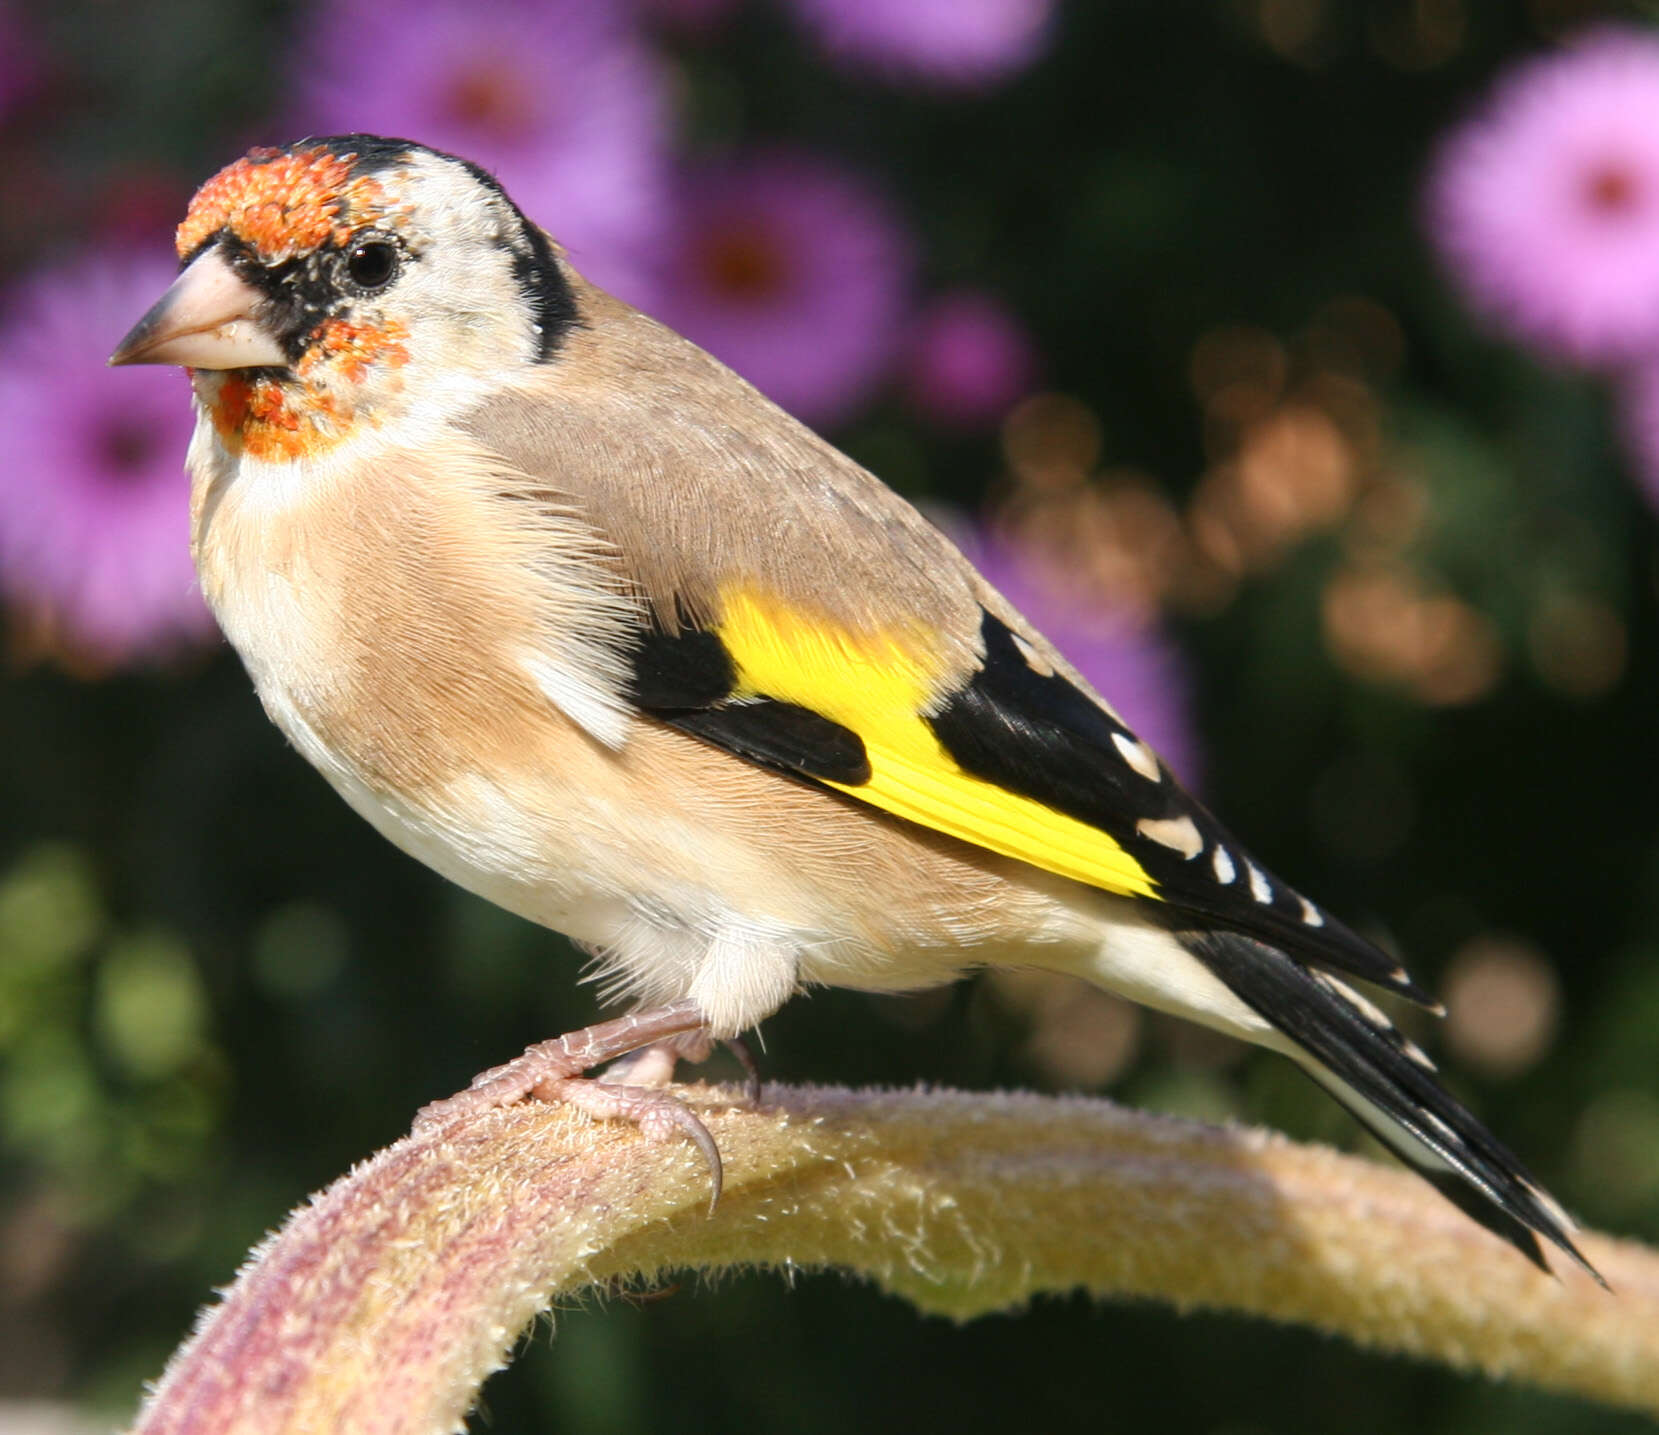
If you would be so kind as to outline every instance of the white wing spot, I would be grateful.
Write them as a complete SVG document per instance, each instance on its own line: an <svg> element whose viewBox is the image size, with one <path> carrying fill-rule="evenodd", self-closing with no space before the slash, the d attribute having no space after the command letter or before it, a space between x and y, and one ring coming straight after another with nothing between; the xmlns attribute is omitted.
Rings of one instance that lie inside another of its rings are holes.
<svg viewBox="0 0 1659 1435"><path fill-rule="evenodd" d="M1273 899L1272 887L1264 873L1253 863L1246 862L1246 868L1248 873L1251 895L1257 902L1265 904L1271 903Z"/></svg>
<svg viewBox="0 0 1659 1435"><path fill-rule="evenodd" d="M1017 649L1028 667L1042 676L1053 676L1053 667L1026 638L1017 632L1011 632L1010 635Z"/></svg>
<svg viewBox="0 0 1659 1435"><path fill-rule="evenodd" d="M1196 826L1190 817L1182 816L1177 818L1157 819L1141 819L1137 824L1137 833L1176 851L1184 858L1190 860L1202 850L1203 842Z"/></svg>
<svg viewBox="0 0 1659 1435"><path fill-rule="evenodd" d="M1237 874L1236 867L1230 854L1225 847L1218 845L1212 855L1212 867L1216 881L1223 885L1232 884Z"/></svg>
<svg viewBox="0 0 1659 1435"><path fill-rule="evenodd" d="M1324 916L1306 897L1300 897L1302 912L1302 919L1306 925L1317 928L1324 925Z"/></svg>
<svg viewBox="0 0 1659 1435"><path fill-rule="evenodd" d="M1118 732L1113 734L1114 743L1123 758L1134 771L1151 782L1160 782L1162 774L1157 758L1145 744L1128 733Z"/></svg>

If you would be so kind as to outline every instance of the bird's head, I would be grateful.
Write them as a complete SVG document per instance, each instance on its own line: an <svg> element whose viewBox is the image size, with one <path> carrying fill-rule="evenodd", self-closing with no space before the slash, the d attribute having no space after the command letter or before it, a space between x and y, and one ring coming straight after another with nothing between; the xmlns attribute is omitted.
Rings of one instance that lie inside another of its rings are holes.
<svg viewBox="0 0 1659 1435"><path fill-rule="evenodd" d="M385 427L416 408L438 418L478 399L506 370L547 360L577 317L571 277L544 234L524 217L493 178L472 164L404 140L350 135L304 140L282 149L257 149L216 174L197 192L177 233L181 275L119 345L110 362L178 364L189 368L203 409L226 447L269 461L310 455L368 428Z"/></svg>

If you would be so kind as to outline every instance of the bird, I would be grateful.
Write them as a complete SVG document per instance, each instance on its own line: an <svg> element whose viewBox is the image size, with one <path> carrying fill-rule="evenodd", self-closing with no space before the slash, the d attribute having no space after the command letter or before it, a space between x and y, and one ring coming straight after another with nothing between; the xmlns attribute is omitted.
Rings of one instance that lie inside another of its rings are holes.
<svg viewBox="0 0 1659 1435"><path fill-rule="evenodd" d="M188 452L192 546L202 590L273 722L364 819L442 876L586 948L626 1014L530 1048L423 1115L435 1121L539 1096L698 1143L719 1185L719 1153L702 1122L665 1087L677 1061L741 1037L805 987L913 991L994 966L1062 972L1285 1055L1463 1211L1549 1272L1548 1246L1590 1271L1568 1214L1439 1079L1430 1060L1359 987L1438 1009L1400 963L1260 864L1056 649L910 503L700 348L588 281L480 165L404 139L352 133L251 150L200 187L175 235L181 274L121 342L109 362L181 365L189 372L197 421Z"/></svg>

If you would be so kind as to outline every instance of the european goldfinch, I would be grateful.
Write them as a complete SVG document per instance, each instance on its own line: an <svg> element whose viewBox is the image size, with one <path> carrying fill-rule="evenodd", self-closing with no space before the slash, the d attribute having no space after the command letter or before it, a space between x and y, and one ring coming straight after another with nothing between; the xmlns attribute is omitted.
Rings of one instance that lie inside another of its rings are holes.
<svg viewBox="0 0 1659 1435"><path fill-rule="evenodd" d="M191 449L193 548L204 592L275 723L356 810L396 844L463 886L590 949L634 1014L534 1048L441 1108L449 1112L541 1094L694 1136L719 1168L703 1126L666 1093L578 1079L598 1063L646 1048L658 1067L748 1029L813 983L898 992L996 964L1066 972L1288 1055L1458 1206L1546 1268L1540 1236L1579 1261L1568 1216L1435 1077L1431 1064L1350 981L1433 1005L1399 965L1258 864L1050 645L906 502L690 342L589 284L479 167L405 140L354 134L253 151L202 186L176 235L183 273L120 345L111 362L187 366L199 416Z"/></svg>

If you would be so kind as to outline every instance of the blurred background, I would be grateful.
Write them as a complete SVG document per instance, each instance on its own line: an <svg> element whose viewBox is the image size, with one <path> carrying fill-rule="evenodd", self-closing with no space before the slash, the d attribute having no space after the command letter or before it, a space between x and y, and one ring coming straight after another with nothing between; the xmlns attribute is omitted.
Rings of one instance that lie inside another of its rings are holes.
<svg viewBox="0 0 1659 1435"><path fill-rule="evenodd" d="M1659 36L1636 11L1579 0L473 0L169 0L0 4L0 1172L0 1431L123 1422L200 1305L291 1205L403 1131L415 1107L598 1010L571 948L447 886L374 836L277 737L193 591L186 526L187 383L176 371L105 371L103 358L172 272L171 232L196 184L251 145L352 129L405 135L482 161L595 279L681 328L935 514L1272 867L1407 959L1450 1008L1443 1024L1406 1017L1461 1094L1589 1224L1659 1240L1659 854L1651 745L1659 660ZM487 1389L480 1432L1162 1429L1201 1432L1613 1432L1644 1423L1245 1321L1063 1300L956 1329L836 1277L754 1275L561 1313ZM764 1031L768 1078L1101 1092L1137 1105L1361 1147L1356 1127L1287 1064L1049 978L1001 976L898 1000L826 992L792 1003Z"/></svg>

